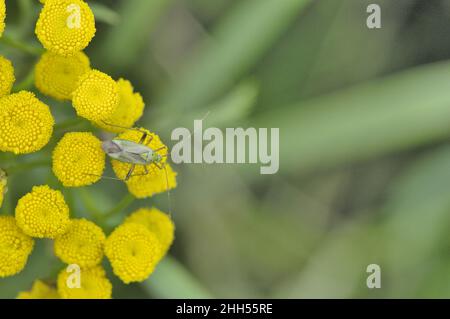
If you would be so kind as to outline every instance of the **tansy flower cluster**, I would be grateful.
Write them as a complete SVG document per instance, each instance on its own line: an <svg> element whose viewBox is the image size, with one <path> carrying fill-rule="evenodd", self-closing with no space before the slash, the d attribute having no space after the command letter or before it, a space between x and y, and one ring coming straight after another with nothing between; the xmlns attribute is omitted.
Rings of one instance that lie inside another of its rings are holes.
<svg viewBox="0 0 450 319"><path fill-rule="evenodd" d="M2 35L5 27L5 23L6 11L5 1L4 0L0 0L0 36Z"/></svg>
<svg viewBox="0 0 450 319"><path fill-rule="evenodd" d="M76 208L64 195L64 188L75 189L95 184L106 177L123 181L128 195L138 199L145 199L177 187L176 173L169 164L168 157L169 151L158 135L144 128L136 127L136 122L143 116L145 105L142 96L136 92L131 82L123 78L115 79L91 65L90 59L83 51L93 39L96 33L95 17L87 2L80 0L39 0L42 5L35 29L36 36L43 48L34 67L34 88L14 90L16 79L12 62L0 54L0 156L5 154L26 156L35 152L47 158L53 176L58 182L34 186L18 200L14 210L9 202L7 214L0 214L0 278L16 275L24 269L38 239L51 242L53 254L66 266L51 278L37 278L29 290L22 292L16 297L22 299L91 298L112 298L113 288L104 267L108 261L114 275L127 284L147 280L169 250L175 238L175 226L170 216L156 208L140 208L128 216L122 216L122 223L110 230L108 226L118 222L109 220L109 214L82 218ZM52 101L41 96L70 104L81 123L88 124L86 130L69 132L57 136L58 120L53 114ZM1 167L0 172L0 207L7 200L9 167ZM73 280L68 265L76 265L80 270L80 285L69 284ZM4 33L6 10L4 0L0 0L0 36ZM106 135L119 134L113 140L123 144L104 143L98 136ZM111 159L111 167L116 177L105 176L107 154ZM113 155L123 151L119 145L130 145L128 158ZM135 147L150 151L139 153ZM21 181L13 178L10 186ZM138 156L135 161L129 159Z"/></svg>

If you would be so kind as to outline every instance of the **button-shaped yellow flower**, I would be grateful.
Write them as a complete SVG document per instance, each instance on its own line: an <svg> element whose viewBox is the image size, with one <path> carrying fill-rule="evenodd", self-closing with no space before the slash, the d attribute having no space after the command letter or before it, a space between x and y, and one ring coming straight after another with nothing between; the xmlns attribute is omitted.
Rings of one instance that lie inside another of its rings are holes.
<svg viewBox="0 0 450 319"><path fill-rule="evenodd" d="M77 52L72 56L66 57L50 52L46 52L41 57L35 68L35 84L39 91L44 94L59 100L71 100L72 96L72 93L76 88L79 78L90 70L90 62L88 57L82 52Z"/></svg>
<svg viewBox="0 0 450 319"><path fill-rule="evenodd" d="M148 146L162 156L161 162L156 165L154 164L150 164L145 166L141 165L137 165L132 175L133 177L126 182L129 192L138 198L144 198L153 196L153 195L167 191L176 187L176 174L167 163L168 150L157 135L147 130L143 129L142 130L147 132L148 136L144 144L144 145ZM131 166L130 164L121 162L116 160L112 160L113 169L117 177L122 180L126 178ZM143 134L139 131L133 130L128 130L118 136L119 139L129 140L135 142L139 142Z"/></svg>
<svg viewBox="0 0 450 319"><path fill-rule="evenodd" d="M37 22L35 32L39 40L47 50L65 56L70 56L77 52L84 50L89 44L96 32L94 15L89 7L84 1L78 0L46 0Z"/></svg>
<svg viewBox="0 0 450 319"><path fill-rule="evenodd" d="M69 277L71 274L64 269L59 273L57 281L57 287L59 295L64 299L110 299L112 295L112 285L106 276L104 269L100 266L95 266L95 267L86 269L81 268L80 279L80 288L72 287L67 284Z"/></svg>
<svg viewBox="0 0 450 319"><path fill-rule="evenodd" d="M169 216L156 208L141 208L131 214L125 221L125 223L133 223L140 224L144 226L149 230L155 234L159 241L161 245L161 259L166 254L173 242L174 238L175 226L173 222Z"/></svg>
<svg viewBox="0 0 450 319"><path fill-rule="evenodd" d="M62 183L66 187L77 187L90 185L98 181L103 174L105 163L105 154L101 147L101 141L91 133L85 132L75 132L65 134L54 150L52 158L52 165L53 171L56 176Z"/></svg>
<svg viewBox="0 0 450 319"><path fill-rule="evenodd" d="M19 200L15 210L15 215L18 226L28 235L32 237L43 238L54 238L66 232L70 223L69 216L69 209L61 192L51 189L48 185L38 186L33 187L32 191L24 196Z"/></svg>
<svg viewBox="0 0 450 319"><path fill-rule="evenodd" d="M6 8L5 4L5 0L0 0L0 37L2 36L5 26Z"/></svg>
<svg viewBox="0 0 450 319"><path fill-rule="evenodd" d="M111 117L117 109L119 102L118 84L108 75L97 70L91 70L85 74L80 78L76 89L73 93L72 99L73 105L78 115L94 122L99 122L104 121Z"/></svg>
<svg viewBox="0 0 450 319"><path fill-rule="evenodd" d="M150 276L158 262L161 255L161 245L155 234L149 231L145 226L133 223L125 223L116 228L113 232L107 239L105 246L105 253L111 264L114 272L124 283L139 282L143 281Z"/></svg>
<svg viewBox="0 0 450 319"><path fill-rule="evenodd" d="M148 175L146 173L142 166L136 166L134 173L137 175L129 179L126 183L129 192L137 198L141 199L151 197L154 195L169 191L177 186L176 178L177 174L168 163L164 168L160 169L152 165L147 166ZM118 171L117 168L118 165L114 162L113 167L117 175L123 176L123 170Z"/></svg>
<svg viewBox="0 0 450 319"><path fill-rule="evenodd" d="M35 152L41 149L48 143L53 131L54 120L47 105L38 100L33 93L23 91L18 93L7 96L0 99L0 151L11 152L18 154L23 154Z"/></svg>
<svg viewBox="0 0 450 319"><path fill-rule="evenodd" d="M54 245L55 255L59 257L64 262L68 264L76 264L83 268L87 268L95 266L99 264L103 257L103 250L106 237L101 228L94 224L94 223L84 219L79 219L77 220L72 220L67 232L62 235L57 237L54 241Z"/></svg>
<svg viewBox="0 0 450 319"><path fill-rule="evenodd" d="M2 169L0 167L0 207L1 207L3 203L4 197L8 189L7 186L7 176L6 172Z"/></svg>
<svg viewBox="0 0 450 319"><path fill-rule="evenodd" d="M38 0L41 2L39 3L45 4L46 0Z"/></svg>
<svg viewBox="0 0 450 319"><path fill-rule="evenodd" d="M14 69L12 64L9 60L2 56L0 56L0 97L10 94L12 88L15 81Z"/></svg>
<svg viewBox="0 0 450 319"><path fill-rule="evenodd" d="M132 84L128 80L120 79L117 82L119 93L119 104L117 109L112 116L105 121L106 123L101 122L97 122L96 125L103 129L111 132L120 133L124 131L125 129L120 128L113 126L107 124L112 124L118 126L130 128L142 117L145 105L142 97L139 93L135 93Z"/></svg>
<svg viewBox="0 0 450 319"><path fill-rule="evenodd" d="M22 232L22 230L18 227L14 218L9 216L0 216L0 278L3 277L12 276L22 271L26 264L27 260L33 249L34 243L33 239Z"/></svg>
<svg viewBox="0 0 450 319"><path fill-rule="evenodd" d="M55 288L51 286L40 280L36 280L33 284L33 285L30 291L26 291L18 293L17 299L58 299L60 298Z"/></svg>

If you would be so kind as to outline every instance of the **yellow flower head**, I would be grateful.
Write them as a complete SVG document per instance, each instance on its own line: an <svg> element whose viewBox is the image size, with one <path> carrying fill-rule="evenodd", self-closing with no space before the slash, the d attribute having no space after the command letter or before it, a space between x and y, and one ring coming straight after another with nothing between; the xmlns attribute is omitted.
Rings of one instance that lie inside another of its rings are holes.
<svg viewBox="0 0 450 319"><path fill-rule="evenodd" d="M105 246L105 253L111 264L114 272L124 283L137 282L143 281L150 276L159 260L161 253L161 246L158 240L154 234L148 230L145 226L133 223L127 223L119 226L113 232L107 239Z"/></svg>
<svg viewBox="0 0 450 319"><path fill-rule="evenodd" d="M36 280L33 285L30 291L22 292L18 293L17 299L58 299L60 298L55 288L51 286L40 280Z"/></svg>
<svg viewBox="0 0 450 319"><path fill-rule="evenodd" d="M94 122L99 122L104 121L111 117L118 107L119 101L118 85L110 76L97 70L91 70L85 74L80 78L72 97L73 104L78 115Z"/></svg>
<svg viewBox="0 0 450 319"><path fill-rule="evenodd" d="M23 233L21 229L17 226L14 218L9 216L0 216L0 278L3 277L12 276L22 271L26 264L27 260L33 249L34 243L33 239Z"/></svg>
<svg viewBox="0 0 450 319"><path fill-rule="evenodd" d="M0 38L2 35L5 27L5 23L6 11L5 0L0 0Z"/></svg>
<svg viewBox="0 0 450 319"><path fill-rule="evenodd" d="M50 112L49 107L37 99L33 93L24 91L7 96L0 99L0 151L11 152L18 154L23 154L35 152L43 148L48 142L53 132L54 120Z"/></svg>
<svg viewBox="0 0 450 319"><path fill-rule="evenodd" d="M72 56L66 57L50 52L46 52L41 57L35 68L35 84L39 91L44 94L59 100L71 100L73 91L74 91L78 82L79 78L90 70L90 62L88 57L82 52L77 52Z"/></svg>
<svg viewBox="0 0 450 319"><path fill-rule="evenodd" d="M129 216L125 221L125 223L133 223L140 224L144 226L149 230L156 235L161 245L161 259L166 254L173 242L174 238L175 226L173 222L169 216L156 208L141 208L136 211Z"/></svg>
<svg viewBox="0 0 450 319"><path fill-rule="evenodd" d="M103 129L111 132L120 133L124 131L123 129L106 124L112 124L115 125L129 128L133 127L136 122L140 119L143 114L144 108L144 102L142 97L139 93L135 93L132 84L128 81L120 78L117 82L119 93L119 104L117 109L114 113L110 118L103 122L97 122L96 125Z"/></svg>
<svg viewBox="0 0 450 319"><path fill-rule="evenodd" d="M90 185L98 181L102 177L105 164L105 154L101 147L101 141L91 133L83 132L74 132L65 134L56 147L53 153L53 171L56 176L62 183L66 187L77 187Z"/></svg>
<svg viewBox="0 0 450 319"><path fill-rule="evenodd" d="M67 232L62 235L57 237L54 241L54 245L55 255L59 257L64 263L71 264L76 264L83 268L91 267L99 264L103 257L103 248L106 237L101 228L94 224L94 223L84 219L77 220L72 220Z"/></svg>
<svg viewBox="0 0 450 319"><path fill-rule="evenodd" d="M159 167L154 164L146 165L148 166L137 165L133 173L134 177L131 178L126 182L129 192L138 198L144 198L153 196L153 195L167 191L176 187L176 174L167 163L168 150L157 135L145 129L140 129L147 132L148 136L144 144L154 150L163 157L162 158L161 162L157 164ZM130 164L121 162L116 160L112 160L113 170L118 178L124 180L126 177L130 168ZM119 135L118 138L135 142L139 142L142 136L141 132L134 130L129 130Z"/></svg>
<svg viewBox="0 0 450 319"><path fill-rule="evenodd" d="M45 4L46 0L38 0L41 2L39 3Z"/></svg>
<svg viewBox="0 0 450 319"><path fill-rule="evenodd" d="M70 287L67 283L70 275L71 274L64 269L59 273L57 281L57 287L59 295L64 299L110 299L112 295L112 285L106 276L105 272L101 266L94 266L96 267L85 269L81 268L80 279L81 277L80 288Z"/></svg>
<svg viewBox="0 0 450 319"><path fill-rule="evenodd" d="M8 189L7 186L7 176L6 172L2 169L0 167L0 207L2 206L4 197Z"/></svg>
<svg viewBox="0 0 450 319"><path fill-rule="evenodd" d="M89 7L84 1L78 0L46 0L37 22L35 32L39 40L47 50L65 56L70 56L77 52L84 50L89 44L96 32L94 15Z"/></svg>
<svg viewBox="0 0 450 319"><path fill-rule="evenodd" d="M70 223L69 216L69 209L61 192L51 189L48 185L38 186L33 187L32 191L24 196L19 200L15 210L15 215L18 226L29 236L40 238L54 238L66 232Z"/></svg>
<svg viewBox="0 0 450 319"><path fill-rule="evenodd" d="M15 81L14 69L12 63L7 59L2 56L0 56L0 97L10 94L12 88ZM0 0L0 8L1 6L1 1L3 0Z"/></svg>

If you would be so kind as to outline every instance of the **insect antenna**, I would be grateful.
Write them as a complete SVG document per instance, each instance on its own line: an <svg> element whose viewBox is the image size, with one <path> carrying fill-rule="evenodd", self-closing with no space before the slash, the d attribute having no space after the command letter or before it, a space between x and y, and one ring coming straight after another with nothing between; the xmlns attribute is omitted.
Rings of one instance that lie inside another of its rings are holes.
<svg viewBox="0 0 450 319"><path fill-rule="evenodd" d="M169 182L167 170L166 166L164 166L165 175L166 179L166 187L168 199L168 207L169 215L172 219L171 199L171 194L169 186Z"/></svg>
<svg viewBox="0 0 450 319"><path fill-rule="evenodd" d="M114 180L119 181L123 181L123 180L118 178L107 176L98 175L92 174L84 174L86 175L99 177L103 179Z"/></svg>
<svg viewBox="0 0 450 319"><path fill-rule="evenodd" d="M119 125L109 123L105 121L100 121L104 124L108 126L119 128L121 129L135 131L144 132L144 131L138 128L121 126Z"/></svg>

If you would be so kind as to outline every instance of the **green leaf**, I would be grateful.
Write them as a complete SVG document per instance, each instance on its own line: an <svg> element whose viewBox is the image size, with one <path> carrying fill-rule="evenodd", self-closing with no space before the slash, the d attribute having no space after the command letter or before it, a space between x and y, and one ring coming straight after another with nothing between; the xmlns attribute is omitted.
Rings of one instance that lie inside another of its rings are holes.
<svg viewBox="0 0 450 319"><path fill-rule="evenodd" d="M302 298L318 297L323 298L345 298L362 296L367 297L377 293L384 298L417 298L422 292L420 287L429 283L428 278L437 279L433 274L448 265L448 259L440 257L448 250L448 235L450 220L450 198L447 193L450 188L450 147L446 146L417 160L404 171L388 191L388 200L378 213L374 212L368 217L359 217L348 222L344 222L326 238L313 255L309 257L306 267L300 271L298 275L289 279L275 291L275 296ZM369 276L365 271L367 266L372 263L379 264L382 270L382 289L378 292L368 291L365 279ZM442 297L449 297L450 291L441 285ZM365 216L360 211L354 216ZM433 296L431 290L428 295L422 296L427 297Z"/></svg>
<svg viewBox="0 0 450 319"><path fill-rule="evenodd" d="M122 19L112 28L108 32L100 47L99 57L103 66L114 66L114 71L119 72L138 62L138 55L142 48L148 44L149 37L160 17L172 0L135 0L131 1L122 1L118 9L118 14Z"/></svg>
<svg viewBox="0 0 450 319"><path fill-rule="evenodd" d="M143 288L156 298L169 298L182 299L186 298L193 299L208 299L213 298L212 294L205 289L182 265L173 258L166 256L157 267L155 273L146 281L142 284Z"/></svg>
<svg viewBox="0 0 450 319"><path fill-rule="evenodd" d="M301 11L311 1L307 0L245 0L238 3L211 34L212 38L205 39L194 55L184 71L176 76L176 80L167 90L158 103L161 111L170 113L175 123L179 120L173 117L183 118L183 110L206 107L215 98L219 96L232 86L234 81L238 79L247 71L256 64Z"/></svg>
<svg viewBox="0 0 450 319"><path fill-rule="evenodd" d="M176 124L180 126L191 127L193 120L198 120L203 119L208 127L224 127L231 124L235 125L236 123L243 122L251 112L256 103L259 92L259 86L253 79L244 81L236 86L232 91L223 98L201 112L197 112L187 117L181 122ZM158 127L169 127L172 122L172 118L166 117L157 122ZM149 122L146 126L152 126Z"/></svg>
<svg viewBox="0 0 450 319"><path fill-rule="evenodd" d="M256 103L259 92L259 85L253 80L248 80L241 83L227 95L223 99L212 105L208 111L210 112L208 119L209 126L222 127L234 123L243 121L251 112Z"/></svg>
<svg viewBox="0 0 450 319"><path fill-rule="evenodd" d="M416 297L420 290L420 285L427 282L429 277L443 265L449 262L443 257L448 249L448 236L450 221L450 198L447 193L450 188L450 146L445 146L423 157L408 168L389 193L391 199L383 211L386 220L381 237L385 243L384 251L389 280L389 292L391 297ZM448 298L450 291L448 290L440 298Z"/></svg>
<svg viewBox="0 0 450 319"><path fill-rule="evenodd" d="M94 14L96 21L102 22L111 25L117 25L121 20L121 19L120 15L110 8L100 3L90 3L89 5Z"/></svg>
<svg viewBox="0 0 450 319"><path fill-rule="evenodd" d="M387 154L406 150L445 139L450 135L450 91L447 86L450 81L450 63L443 62L419 67L331 94L299 103L285 108L274 108L255 119L251 124L257 127L279 127L281 136L280 157L282 170L304 173L319 169L365 160Z"/></svg>

